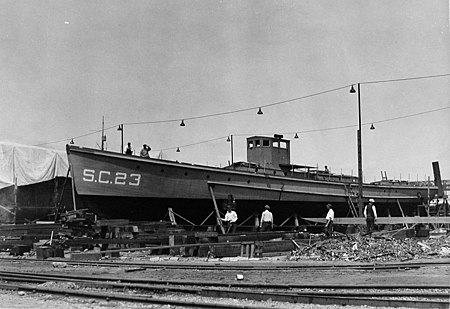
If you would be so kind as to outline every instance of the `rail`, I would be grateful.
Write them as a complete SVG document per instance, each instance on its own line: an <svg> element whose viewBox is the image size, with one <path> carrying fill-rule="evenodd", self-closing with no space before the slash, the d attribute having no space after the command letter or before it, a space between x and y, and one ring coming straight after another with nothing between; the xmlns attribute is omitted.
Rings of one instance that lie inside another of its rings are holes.
<svg viewBox="0 0 450 309"><path fill-rule="evenodd" d="M425 292L398 291L394 292L379 291L380 285L371 285L363 286L359 285L345 286L354 290L350 292L342 292L342 287L324 285L307 287L322 289L318 291L294 291L292 285L278 290L263 288L257 285L247 284L238 291L230 285L226 288L210 282L193 283L183 286L165 281L154 284L147 283L146 279L131 279L116 277L112 283L110 278L94 278L86 276L74 276L66 274L30 274L19 272L0 272L0 278L9 281L22 282L18 284L0 284L0 288L4 288L19 290L26 290L35 292L68 295L74 296L149 303L179 305L180 301L164 297L155 298L146 294L132 295L118 292L117 290L131 290L162 293L179 293L199 295L205 297L215 297L235 299L248 299L258 301L267 300L296 303L305 303L325 305L362 305L417 308L448 308L449 287L440 287L443 291L435 291L436 286L408 286L408 289L433 289L433 291ZM114 293L103 293L82 291L71 289L58 289L26 284L22 283L26 282L36 284L49 281L67 281L91 288L114 289ZM236 307L229 304L224 305L219 302L208 303L198 302L185 302L182 306L193 307L230 308L242 308L242 306ZM361 292L360 289L375 289L370 291ZM246 308L260 308L253 306L246 306ZM401 299L397 297L406 297L409 299ZM400 284L395 288L403 288Z"/></svg>

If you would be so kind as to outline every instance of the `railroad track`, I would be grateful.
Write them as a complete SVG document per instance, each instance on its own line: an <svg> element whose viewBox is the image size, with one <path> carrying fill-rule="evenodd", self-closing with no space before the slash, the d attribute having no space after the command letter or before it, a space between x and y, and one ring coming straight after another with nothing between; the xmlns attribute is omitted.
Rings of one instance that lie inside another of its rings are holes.
<svg viewBox="0 0 450 309"><path fill-rule="evenodd" d="M168 304L179 306L180 302L166 297L154 296L163 294L174 293L192 294L207 297L216 297L238 299L249 299L257 301L268 300L295 303L303 303L327 305L364 305L390 307L427 308L449 308L449 295L450 285L437 286L401 285L362 285L333 286L329 285L284 285L260 284L256 285L247 283L222 284L218 282L208 282L196 283L184 281L168 281L141 279L132 279L116 277L98 277L63 274L8 272L1 271L0 278L4 283L0 283L0 288L6 289L25 290L42 293L70 295L82 297L91 297L149 303ZM38 285L47 282L71 282L84 287L108 289L115 293L103 293L91 292L69 289L59 289L44 287ZM183 303L185 307L235 308L229 304L223 305L218 302L205 304L197 302ZM126 290L140 291L140 295L116 292ZM252 306L244 306L240 305L236 308L259 308ZM388 289L397 289L397 291L384 291ZM430 291L423 293L423 288ZM369 291L361 291L361 289L369 289ZM151 295L147 293L158 293Z"/></svg>
<svg viewBox="0 0 450 309"><path fill-rule="evenodd" d="M450 266L450 259L439 261L417 262L383 263L339 264L319 265L310 265L291 263L276 264L263 262L250 264L226 262L213 262L213 261L197 263L193 263L176 261L176 263L168 261L166 262L127 262L97 261L73 261L65 259L55 259L48 260L28 259L20 259L21 262L35 262L40 263L63 262L69 265L75 265L111 267L138 267L148 269L162 268L169 269L188 269L211 270L220 270L251 271L262 270L266 271L275 270L284 270L307 269L322 270L337 269L341 270L345 269L354 270L392 270L415 269L423 267L438 266ZM0 260L11 261L18 261L17 258L2 257Z"/></svg>

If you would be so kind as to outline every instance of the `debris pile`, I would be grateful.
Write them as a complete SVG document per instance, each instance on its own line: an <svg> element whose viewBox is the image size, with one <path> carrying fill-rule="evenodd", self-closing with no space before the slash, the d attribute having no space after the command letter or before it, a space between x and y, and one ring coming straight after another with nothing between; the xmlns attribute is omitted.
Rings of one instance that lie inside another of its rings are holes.
<svg viewBox="0 0 450 309"><path fill-rule="evenodd" d="M293 256L290 258L295 260L304 259L308 259L330 261L338 261L379 262L398 261L429 257L433 256L440 257L450 257L450 237L420 239L408 238L401 240L384 236L375 236L371 237L353 236L346 235L341 237L335 237L319 241L307 247L300 247L293 251Z"/></svg>

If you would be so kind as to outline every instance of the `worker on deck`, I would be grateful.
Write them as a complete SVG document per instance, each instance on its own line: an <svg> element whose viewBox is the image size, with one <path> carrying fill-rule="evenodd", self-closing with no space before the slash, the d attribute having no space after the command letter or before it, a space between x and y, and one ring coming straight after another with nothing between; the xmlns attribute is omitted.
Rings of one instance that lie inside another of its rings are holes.
<svg viewBox="0 0 450 309"><path fill-rule="evenodd" d="M271 231L273 228L273 215L270 211L270 207L269 205L265 205L265 209L262 214L260 224L260 232L269 231Z"/></svg>
<svg viewBox="0 0 450 309"><path fill-rule="evenodd" d="M140 152L140 156L144 158L150 158L149 151L150 153L151 147L145 144L143 144L143 147Z"/></svg>
<svg viewBox="0 0 450 309"><path fill-rule="evenodd" d="M331 204L327 204L326 206L328 210L328 212L326 216L326 219L327 221L325 225L325 232L326 236L331 237L333 232L334 211L332 208L333 208Z"/></svg>
<svg viewBox="0 0 450 309"><path fill-rule="evenodd" d="M377 214L375 205L373 204L375 203L374 199L369 199L369 204L365 206L364 211L364 217L366 218L367 228L367 232L368 234L373 232L374 228L374 224L377 218Z"/></svg>
<svg viewBox="0 0 450 309"><path fill-rule="evenodd" d="M221 218L219 219L227 223L226 232L227 233L234 233L236 232L237 218L238 220L237 213L230 207L232 206L227 206L227 212L224 219Z"/></svg>
<svg viewBox="0 0 450 309"><path fill-rule="evenodd" d="M133 149L131 145L131 142L128 142L127 147L125 151L125 154L129 155L133 155Z"/></svg>

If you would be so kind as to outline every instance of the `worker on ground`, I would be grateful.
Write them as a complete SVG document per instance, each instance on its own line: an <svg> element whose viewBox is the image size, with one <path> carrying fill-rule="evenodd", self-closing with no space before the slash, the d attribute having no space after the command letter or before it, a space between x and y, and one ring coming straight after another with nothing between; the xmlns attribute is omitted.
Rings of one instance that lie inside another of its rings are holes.
<svg viewBox="0 0 450 309"><path fill-rule="evenodd" d="M133 149L131 145L131 142L128 142L127 147L125 151L125 154L129 155L133 155Z"/></svg>
<svg viewBox="0 0 450 309"><path fill-rule="evenodd" d="M334 211L331 204L327 204L326 206L328 210L326 217L327 223L326 221L325 228L325 233L327 237L331 237L333 232L333 231Z"/></svg>
<svg viewBox="0 0 450 309"><path fill-rule="evenodd" d="M377 218L377 214L375 205L373 204L375 203L374 199L369 199L369 204L365 206L364 211L364 217L366 218L367 228L367 233L372 233L374 229L374 224Z"/></svg>
<svg viewBox="0 0 450 309"><path fill-rule="evenodd" d="M143 147L141 151L140 152L140 156L144 158L150 158L149 151L150 153L151 147L145 144L143 144Z"/></svg>
<svg viewBox="0 0 450 309"><path fill-rule="evenodd" d="M238 220L237 213L233 210L231 209L231 205L227 207L227 212L224 219L221 218L219 219L227 223L226 232L227 233L234 233L236 232L237 218Z"/></svg>
<svg viewBox="0 0 450 309"><path fill-rule="evenodd" d="M262 214L260 224L260 232L269 231L271 231L273 228L273 216L271 212L270 211L270 207L269 205L265 205L265 209Z"/></svg>

